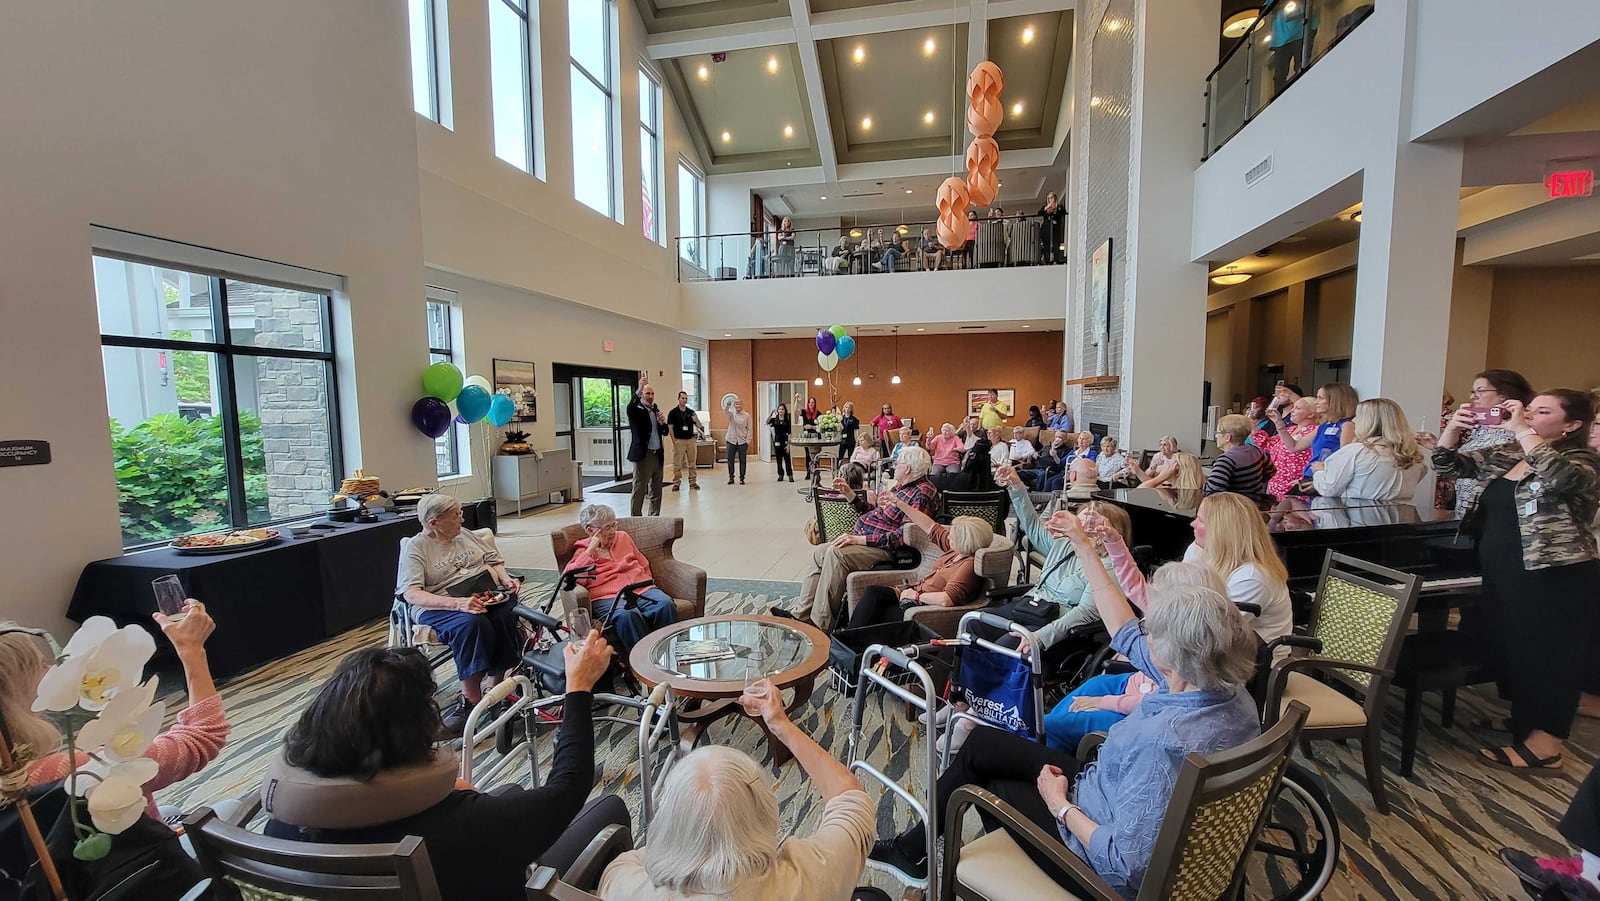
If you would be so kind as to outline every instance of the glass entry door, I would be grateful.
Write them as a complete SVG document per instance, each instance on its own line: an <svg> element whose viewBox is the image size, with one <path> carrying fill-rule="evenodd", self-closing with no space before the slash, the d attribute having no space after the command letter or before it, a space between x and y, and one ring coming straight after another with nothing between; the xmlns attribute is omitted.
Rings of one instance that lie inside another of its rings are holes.
<svg viewBox="0 0 1600 901"><path fill-rule="evenodd" d="M631 476L632 468L626 457L629 434L625 409L633 395L633 386L606 376L580 376L573 379L576 429L573 438L575 457L582 462L583 476L617 479Z"/></svg>

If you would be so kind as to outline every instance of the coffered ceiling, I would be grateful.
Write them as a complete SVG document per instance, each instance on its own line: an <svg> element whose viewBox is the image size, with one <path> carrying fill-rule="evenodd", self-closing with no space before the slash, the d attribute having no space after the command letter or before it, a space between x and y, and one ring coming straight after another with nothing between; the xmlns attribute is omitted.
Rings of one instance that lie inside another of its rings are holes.
<svg viewBox="0 0 1600 901"><path fill-rule="evenodd" d="M635 0L648 31L647 52L659 62L711 175L793 171L792 183L820 196L836 183L897 178L927 178L947 172L970 140L964 125L966 75L977 61L988 57L1004 71L1006 119L996 139L1002 151L1001 169L1065 169L1068 87L1075 0ZM779 175L764 187L785 183Z"/></svg>

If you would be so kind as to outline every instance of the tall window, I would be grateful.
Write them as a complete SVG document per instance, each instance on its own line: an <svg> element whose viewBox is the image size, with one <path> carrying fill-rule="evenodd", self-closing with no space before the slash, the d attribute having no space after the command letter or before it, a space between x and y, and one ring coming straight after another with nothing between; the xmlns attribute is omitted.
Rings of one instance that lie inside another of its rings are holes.
<svg viewBox="0 0 1600 901"><path fill-rule="evenodd" d="M662 163L661 146L661 91L659 83L641 66L639 76L642 197L643 202L642 233L648 240L662 241L662 230L658 221L660 202L660 184Z"/></svg>
<svg viewBox="0 0 1600 901"><path fill-rule="evenodd" d="M703 383L702 350L691 347L681 347L682 390L688 394L690 406L697 410L703 410Z"/></svg>
<svg viewBox="0 0 1600 901"><path fill-rule="evenodd" d="M576 199L597 211L616 218L614 181L615 162L613 121L614 81L614 17L612 0L568 0L571 61L572 122L574 188Z"/></svg>
<svg viewBox="0 0 1600 901"><path fill-rule="evenodd" d="M453 293L429 287L427 313L429 364L440 362L460 363L461 356L456 324L456 312L453 301ZM459 452L462 446L470 447L470 438L465 425L453 422L451 429L435 440L436 472L440 478L467 474L469 460L463 460Z"/></svg>
<svg viewBox="0 0 1600 901"><path fill-rule="evenodd" d="M501 159L527 172L534 172L533 84L532 74L535 55L532 50L532 33L528 0L489 0L491 86L495 152Z"/></svg>
<svg viewBox="0 0 1600 901"><path fill-rule="evenodd" d="M681 159L678 168L679 242L679 251L682 258L694 264L704 266L703 240L699 237L704 234L705 218L704 178Z"/></svg>
<svg viewBox="0 0 1600 901"><path fill-rule="evenodd" d="M340 464L329 294L322 291L263 284L97 254L93 263L124 546L138 546L198 532L260 525L324 511L337 483Z"/></svg>
<svg viewBox="0 0 1600 901"><path fill-rule="evenodd" d="M408 0L409 13L412 84L415 111L419 114L447 126L444 97L447 81L447 56L445 50L443 5L446 0Z"/></svg>

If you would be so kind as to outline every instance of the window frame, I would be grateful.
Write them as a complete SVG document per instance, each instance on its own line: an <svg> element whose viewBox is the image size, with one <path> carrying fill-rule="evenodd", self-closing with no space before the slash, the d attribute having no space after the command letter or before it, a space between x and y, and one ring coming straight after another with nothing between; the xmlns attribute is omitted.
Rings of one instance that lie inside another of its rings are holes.
<svg viewBox="0 0 1600 901"><path fill-rule="evenodd" d="M641 97L649 96L651 121L647 122L640 118L641 143L651 148L650 163L653 167L652 189L650 200L652 212L652 233L643 233L646 238L664 247L666 243L666 231L663 225L663 203L664 159L661 121L662 123L663 96L661 82L657 75L641 62L639 66L639 88Z"/></svg>
<svg viewBox="0 0 1600 901"><path fill-rule="evenodd" d="M704 242L696 240L691 244L685 244L685 239L705 238L706 217L705 175L685 157L680 156L678 162L678 228L678 255L680 259L694 266L706 269L706 260L693 258L686 252L686 248L692 249L696 257L705 256L701 251ZM691 235L682 234L682 206L685 192L683 175L687 172L692 180L690 191L695 222Z"/></svg>
<svg viewBox="0 0 1600 901"><path fill-rule="evenodd" d="M100 346L159 351L208 353L215 357L218 405L211 415L219 420L228 488L228 523L220 529L199 529L185 534L265 527L307 518L305 513L250 523L246 494L243 450L240 437L235 357L291 359L322 362L327 383L330 472L336 480L344 468L334 310L336 293L341 293L343 280L328 274L92 226L91 258L102 258L125 263L180 270L208 279L214 341L206 341L99 333ZM322 350L270 347L233 343L226 284L231 281L281 288L317 295L322 299ZM167 545L171 538L122 545L125 552ZM297 272L311 276L303 279L282 277Z"/></svg>
<svg viewBox="0 0 1600 901"><path fill-rule="evenodd" d="M521 93L523 120L523 141L528 163L526 168L494 151L496 158L519 170L543 179L543 160L540 123L542 115L539 85L539 54L537 10L536 0L486 0L491 7L496 4L502 5L522 21L521 36ZM491 144L499 143L495 134L493 99L495 88L493 74L493 17L491 13L489 25L490 33L490 100Z"/></svg>
<svg viewBox="0 0 1600 901"><path fill-rule="evenodd" d="M443 45L440 40L438 6L444 0L414 0L421 4L424 20L422 28L426 45L420 49L426 60L426 76L429 109L416 108L416 92L413 84L413 105L416 113L441 125L445 124L444 106L442 95L441 71L445 68L441 56ZM412 42L413 68L419 48ZM408 21L411 5L408 1ZM415 28L415 22L410 25Z"/></svg>
<svg viewBox="0 0 1600 901"><path fill-rule="evenodd" d="M439 355L463 370L464 350L459 295L453 291L429 285L426 294L426 309L438 305L444 308L447 348L434 346L430 332L428 340L428 361L430 365ZM447 442L450 449L450 457L454 464L454 472L435 472L441 482L470 478L473 472L471 454L472 447L469 426L452 420L450 430L435 442ZM467 450L466 457L461 456L463 446Z"/></svg>
<svg viewBox="0 0 1600 901"><path fill-rule="evenodd" d="M697 346L680 345L680 367L682 376L694 376L695 389L690 396L691 405L697 410L704 410L705 398L704 394L705 386L704 378L705 360L705 350ZM695 369L683 368L682 359L684 352L692 352L695 360Z"/></svg>
<svg viewBox="0 0 1600 901"><path fill-rule="evenodd" d="M618 145L620 118L617 100L618 62L617 6L615 0L583 0L601 4L603 66L607 67L603 81L578 60L573 51L571 24L569 15L569 77L575 87L579 76L585 79L605 97L604 119L606 128L605 143L607 157L606 195L609 208L604 210L589 208L623 224L622 205L618 198L619 188L617 174L620 151ZM575 106L570 111L569 125L574 141L578 139ZM578 196L576 172L574 167L573 195L583 206L590 207L587 202Z"/></svg>

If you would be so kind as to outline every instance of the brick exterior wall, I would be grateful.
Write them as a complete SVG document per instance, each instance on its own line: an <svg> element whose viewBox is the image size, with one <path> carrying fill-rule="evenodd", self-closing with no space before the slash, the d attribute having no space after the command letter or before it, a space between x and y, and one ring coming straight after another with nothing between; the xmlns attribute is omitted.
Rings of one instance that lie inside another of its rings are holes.
<svg viewBox="0 0 1600 901"><path fill-rule="evenodd" d="M312 513L325 508L338 483L331 466L328 384L326 363L316 360L254 357L255 408L261 421L270 517L275 518ZM256 324L254 346L266 348L318 350L323 348L322 299L319 295L229 281L229 310L254 307ZM241 396L241 406L248 404L248 396Z"/></svg>

